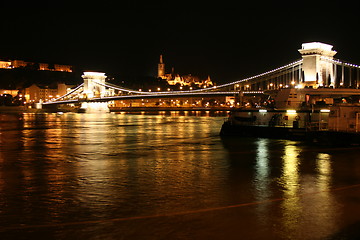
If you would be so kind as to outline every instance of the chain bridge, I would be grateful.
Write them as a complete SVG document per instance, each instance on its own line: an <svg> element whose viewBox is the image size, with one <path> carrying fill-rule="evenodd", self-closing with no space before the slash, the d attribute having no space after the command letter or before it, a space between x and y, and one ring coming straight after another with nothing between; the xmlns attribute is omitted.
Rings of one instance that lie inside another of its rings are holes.
<svg viewBox="0 0 360 240"><path fill-rule="evenodd" d="M304 43L299 51L302 58L280 67L270 70L266 72L232 82L207 88L201 89L182 91L167 91L147 92L135 90L119 86L106 82L106 77L105 73L97 72L84 72L83 77L84 82L64 95L54 100L43 103L43 105L81 103L86 106L95 103L103 103L104 107L109 102L116 100L135 99L145 99L181 97L187 98L194 97L219 96L233 96L237 94L248 95L262 94L267 91L272 91L287 88L311 88L315 89L324 88L344 88L359 89L360 85L360 78L359 74L360 66L358 65L334 58L335 52L332 45L317 42Z"/></svg>

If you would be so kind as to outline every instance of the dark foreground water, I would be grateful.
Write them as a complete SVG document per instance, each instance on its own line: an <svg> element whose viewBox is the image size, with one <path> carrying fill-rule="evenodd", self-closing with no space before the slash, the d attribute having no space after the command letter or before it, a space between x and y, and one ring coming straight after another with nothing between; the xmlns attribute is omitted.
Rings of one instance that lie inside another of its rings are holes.
<svg viewBox="0 0 360 240"><path fill-rule="evenodd" d="M293 141L260 139L220 138L218 134L224 117L189 112L181 113L175 112L167 115L129 114L46 114L0 115L1 132L0 171L0 239L222 239L360 239L360 147L336 148L312 146Z"/></svg>

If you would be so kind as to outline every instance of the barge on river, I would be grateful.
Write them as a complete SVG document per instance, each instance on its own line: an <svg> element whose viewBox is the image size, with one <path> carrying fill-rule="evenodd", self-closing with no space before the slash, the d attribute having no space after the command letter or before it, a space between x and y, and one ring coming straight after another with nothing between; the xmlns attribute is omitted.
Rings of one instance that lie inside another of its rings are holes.
<svg viewBox="0 0 360 240"><path fill-rule="evenodd" d="M229 117L222 126L220 134L223 136L233 135L247 137L276 138L279 139L304 140L314 142L321 144L360 144L360 89L333 89L329 88L319 89L303 88L305 89L283 89L276 93L275 100L275 106L272 108L240 108L232 110Z"/></svg>

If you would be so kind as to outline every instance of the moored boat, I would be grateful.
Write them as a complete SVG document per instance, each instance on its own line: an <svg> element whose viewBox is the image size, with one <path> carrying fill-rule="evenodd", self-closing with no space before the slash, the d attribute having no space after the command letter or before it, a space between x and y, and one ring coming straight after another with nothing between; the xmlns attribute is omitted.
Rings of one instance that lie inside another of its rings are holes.
<svg viewBox="0 0 360 240"><path fill-rule="evenodd" d="M233 135L247 137L255 137L311 141L320 144L360 144L360 103L359 105L360 91L357 89L349 89L346 94L344 90L326 89L286 89L280 91L275 98L275 108L240 108L232 110L229 117L222 126L220 133L223 136ZM353 102L346 102L347 98L351 98Z"/></svg>

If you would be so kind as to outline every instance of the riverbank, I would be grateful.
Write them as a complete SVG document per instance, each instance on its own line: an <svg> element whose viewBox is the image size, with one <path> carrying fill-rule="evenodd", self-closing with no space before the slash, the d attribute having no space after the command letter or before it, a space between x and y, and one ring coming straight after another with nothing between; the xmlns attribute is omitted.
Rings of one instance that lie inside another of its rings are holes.
<svg viewBox="0 0 360 240"><path fill-rule="evenodd" d="M23 106L0 106L0 113L41 113L46 111L43 109L27 108L29 107Z"/></svg>
<svg viewBox="0 0 360 240"><path fill-rule="evenodd" d="M210 108L188 107L124 107L120 108L110 107L110 112L159 112L166 111L164 112L176 111L207 111L211 112L224 111L229 111L232 109L230 108L223 108L218 107L214 108ZM56 112L78 112L78 109L74 108L55 108L57 109L51 108L52 109L44 108L42 109L28 108L24 106L0 106L0 113L33 113Z"/></svg>
<svg viewBox="0 0 360 240"><path fill-rule="evenodd" d="M211 108L199 107L109 107L111 113L112 112L133 112L152 111L199 111L229 111L233 108L215 107Z"/></svg>

